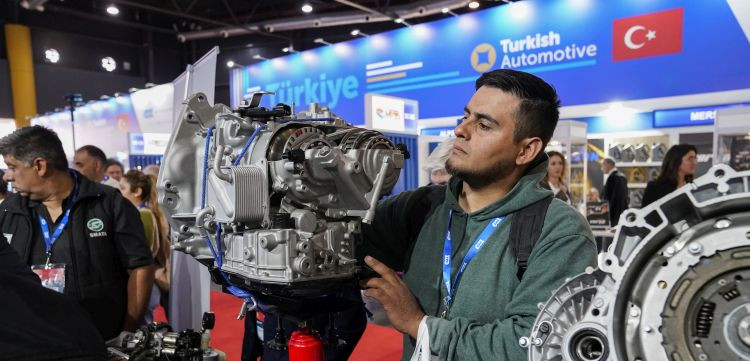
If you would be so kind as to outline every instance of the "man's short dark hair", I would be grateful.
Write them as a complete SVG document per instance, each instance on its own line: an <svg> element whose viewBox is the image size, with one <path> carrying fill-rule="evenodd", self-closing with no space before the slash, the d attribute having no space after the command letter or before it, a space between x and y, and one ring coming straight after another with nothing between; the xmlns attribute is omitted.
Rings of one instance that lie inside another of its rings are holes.
<svg viewBox="0 0 750 361"><path fill-rule="evenodd" d="M99 148L93 145L85 145L81 147L75 152L79 152L83 151L89 154L91 157L100 161L103 166L107 163L107 159L105 153Z"/></svg>
<svg viewBox="0 0 750 361"><path fill-rule="evenodd" d="M124 173L124 168L122 164L120 162L113 158L109 158L111 159L107 159L104 168L105 170L111 166L114 165L118 166Z"/></svg>
<svg viewBox="0 0 750 361"><path fill-rule="evenodd" d="M0 139L0 155L6 156L10 155L30 166L35 158L44 158L51 168L59 170L68 170L68 162L61 141L54 131L43 126L35 125L17 129L12 133Z"/></svg>
<svg viewBox="0 0 750 361"><path fill-rule="evenodd" d="M614 167L616 166L616 163L614 159L610 157L606 157L603 159L603 163L606 163Z"/></svg>
<svg viewBox="0 0 750 361"><path fill-rule="evenodd" d="M538 137L543 141L543 147L549 142L559 119L559 113L560 101L554 88L539 77L525 72L507 69L497 69L483 74L478 78L475 85L477 90L483 86L496 88L519 97L521 102L517 111L516 125L514 135L514 142L518 142L525 138Z"/></svg>

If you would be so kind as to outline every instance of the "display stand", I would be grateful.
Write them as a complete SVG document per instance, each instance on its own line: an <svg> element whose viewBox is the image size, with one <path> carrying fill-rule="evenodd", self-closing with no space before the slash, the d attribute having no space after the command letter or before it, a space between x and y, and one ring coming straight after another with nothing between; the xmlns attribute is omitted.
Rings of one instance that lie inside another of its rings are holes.
<svg viewBox="0 0 750 361"><path fill-rule="evenodd" d="M587 154L587 124L581 121L567 120L560 120L555 130L553 136L546 149L548 151L554 150L562 153L565 157L568 164L567 170L564 176L571 195L571 205L583 213L585 213L586 206L587 172L586 168Z"/></svg>
<svg viewBox="0 0 750 361"><path fill-rule="evenodd" d="M713 160L714 164L722 163L727 164L737 171L741 171L750 169L750 107L736 107L717 110L716 122L714 123Z"/></svg>

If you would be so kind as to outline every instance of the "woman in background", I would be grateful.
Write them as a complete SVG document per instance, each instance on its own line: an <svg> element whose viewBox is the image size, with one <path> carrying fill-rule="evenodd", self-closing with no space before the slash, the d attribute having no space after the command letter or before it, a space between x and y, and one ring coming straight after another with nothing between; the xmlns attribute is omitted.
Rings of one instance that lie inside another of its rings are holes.
<svg viewBox="0 0 750 361"><path fill-rule="evenodd" d="M154 177L137 170L130 170L120 179L120 188L122 195L139 209L146 237L149 243L155 263L155 282L146 314L144 318L145 324L153 321L153 310L160 304L167 305L170 283L170 244L168 234L168 225L165 217L158 205L157 200L156 182Z"/></svg>
<svg viewBox="0 0 750 361"><path fill-rule="evenodd" d="M667 152L663 161L659 177L655 180L648 182L647 186L644 192L641 207L644 207L663 197L689 182L692 182L695 172L697 164L697 150L695 146L688 144L678 144L670 148Z"/></svg>
<svg viewBox="0 0 750 361"><path fill-rule="evenodd" d="M567 165L564 157L562 153L555 151L548 151L547 154L549 159L548 162L547 174L544 179L540 181L540 185L545 188L552 190L555 197L571 205L571 197L564 179L566 173Z"/></svg>

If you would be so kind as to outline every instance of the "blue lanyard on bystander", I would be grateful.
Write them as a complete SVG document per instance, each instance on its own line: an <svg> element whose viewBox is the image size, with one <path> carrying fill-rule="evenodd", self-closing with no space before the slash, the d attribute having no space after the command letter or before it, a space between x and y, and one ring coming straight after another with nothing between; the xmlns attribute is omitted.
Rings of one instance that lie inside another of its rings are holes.
<svg viewBox="0 0 750 361"><path fill-rule="evenodd" d="M444 299L444 308L441 317L445 318L454 299L457 286L465 269L468 265L479 252L492 234L500 225L504 221L505 217L499 217L492 219L474 242L464 258L455 276L455 280L451 283L452 243L451 235L452 213L452 209L449 213L449 219L444 246L443 257L443 269L442 276L446 289L447 295Z"/></svg>
<svg viewBox="0 0 750 361"><path fill-rule="evenodd" d="M69 216L74 202L77 196L78 190L78 176L76 172L72 171L70 173L73 178L74 186L70 197L68 200L63 216L57 227L55 228L54 233L50 234L49 224L40 213L38 217L46 247L47 259L46 264L49 264L52 252L52 247L55 242L60 236L69 222Z"/></svg>

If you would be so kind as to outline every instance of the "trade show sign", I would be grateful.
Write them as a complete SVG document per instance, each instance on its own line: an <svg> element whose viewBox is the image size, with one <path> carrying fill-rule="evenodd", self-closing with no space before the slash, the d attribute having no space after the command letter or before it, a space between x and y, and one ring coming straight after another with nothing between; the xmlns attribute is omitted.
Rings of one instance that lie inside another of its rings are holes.
<svg viewBox="0 0 750 361"><path fill-rule="evenodd" d="M327 105L339 115L356 124L364 124L364 95L370 92L417 100L420 106L420 118L434 118L459 114L474 91L475 80L484 72L499 68L523 70L540 76L556 87L565 106L701 93L746 88L750 85L750 68L746 65L750 57L750 7L743 4L744 0L526 0L463 15L370 36L289 55L233 70L230 75L231 105L235 106L258 90L276 92L264 100L264 106L282 102L304 107L311 102Z"/></svg>

